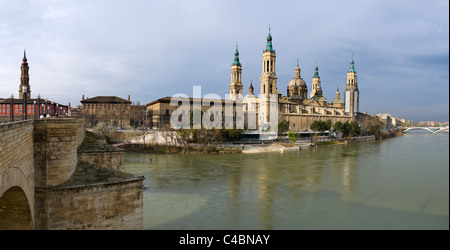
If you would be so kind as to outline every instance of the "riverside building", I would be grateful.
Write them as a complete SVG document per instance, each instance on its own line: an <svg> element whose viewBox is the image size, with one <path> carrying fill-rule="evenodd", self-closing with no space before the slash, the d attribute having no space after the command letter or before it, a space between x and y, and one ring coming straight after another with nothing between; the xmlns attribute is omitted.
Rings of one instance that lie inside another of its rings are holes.
<svg viewBox="0 0 450 250"><path fill-rule="evenodd" d="M235 102L233 120L234 124L244 124L244 130L265 131L276 131L277 122L283 120L289 121L290 130L297 131L309 130L311 124L317 120L331 120L333 124L338 121L343 122L355 120L359 112L359 93L357 75L354 65L353 54L350 63L350 67L347 73L347 81L345 86L344 99L342 101L338 86L333 102L328 102L323 93L321 86L322 84L317 63L312 79L311 90L308 97L308 87L306 82L302 77L298 58L293 79L287 84L285 96L278 88L276 69L276 56L269 27L266 46L262 56L262 73L260 77L260 93L257 97L254 93L254 85L250 82L248 94L244 96L242 78L243 66L240 61L237 43L231 70L231 82L229 86L229 98L219 100L224 107L226 102ZM178 108L170 105L170 96L153 101L147 104L147 114L151 119L153 129L159 129L168 124L172 113ZM236 112L235 108L242 109L242 116L245 122L238 121L240 112ZM208 107L201 106L201 110L205 112ZM275 103L276 107L274 113L271 107ZM193 98L189 98L192 105Z"/></svg>
<svg viewBox="0 0 450 250"><path fill-rule="evenodd" d="M32 98L31 93L28 61L25 50L21 66L21 73L18 98L14 98L14 94L7 98L0 98L0 121L22 120L35 118L39 118L41 115L46 116L65 116L70 115L71 105L65 105L54 102L47 99L42 99L38 93L37 98Z"/></svg>

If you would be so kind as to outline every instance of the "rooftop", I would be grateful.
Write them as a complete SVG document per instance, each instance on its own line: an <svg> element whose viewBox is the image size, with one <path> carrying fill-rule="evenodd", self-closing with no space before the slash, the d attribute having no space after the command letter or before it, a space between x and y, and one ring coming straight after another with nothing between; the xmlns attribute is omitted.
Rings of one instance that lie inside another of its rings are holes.
<svg viewBox="0 0 450 250"><path fill-rule="evenodd" d="M96 96L96 97L84 99L85 100L79 101L82 103L131 103L131 101L126 100L116 96Z"/></svg>

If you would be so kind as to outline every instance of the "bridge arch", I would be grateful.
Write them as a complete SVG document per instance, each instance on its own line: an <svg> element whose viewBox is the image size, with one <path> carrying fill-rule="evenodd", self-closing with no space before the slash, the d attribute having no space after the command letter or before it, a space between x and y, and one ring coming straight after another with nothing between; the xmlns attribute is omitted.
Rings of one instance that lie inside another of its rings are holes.
<svg viewBox="0 0 450 250"><path fill-rule="evenodd" d="M29 230L34 229L34 225L32 217L32 208L30 207L30 203L23 189L17 186L14 186L5 191L0 198L0 230Z"/></svg>
<svg viewBox="0 0 450 250"><path fill-rule="evenodd" d="M34 183L30 183L28 179L21 168L15 168L13 167L0 172L0 230L8 230L12 229L21 230L34 229Z"/></svg>
<svg viewBox="0 0 450 250"><path fill-rule="evenodd" d="M403 130L404 133L408 131L415 130L423 130L428 131L432 133L434 132L434 131L426 127L409 127L411 128L407 128Z"/></svg>
<svg viewBox="0 0 450 250"><path fill-rule="evenodd" d="M448 133L448 127L410 127L404 128L403 126L403 133L405 133L412 130L425 130L430 132L431 133L436 133L442 131L447 131Z"/></svg>
<svg viewBox="0 0 450 250"><path fill-rule="evenodd" d="M0 229L35 229L35 196L34 187L35 187L33 139L33 120L22 121L0 124Z"/></svg>

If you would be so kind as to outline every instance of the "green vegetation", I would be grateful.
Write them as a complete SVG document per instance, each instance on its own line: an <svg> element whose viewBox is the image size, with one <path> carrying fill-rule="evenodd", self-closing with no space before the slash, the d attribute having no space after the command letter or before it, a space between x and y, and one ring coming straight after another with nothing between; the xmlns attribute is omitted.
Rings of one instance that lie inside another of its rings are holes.
<svg viewBox="0 0 450 250"><path fill-rule="evenodd" d="M85 131L85 136L83 140L83 141L78 148L78 151L106 151L115 150L117 149L113 146L106 143L107 139L105 136L97 134L87 131Z"/></svg>
<svg viewBox="0 0 450 250"><path fill-rule="evenodd" d="M375 125L373 126L372 126L370 130L370 134L375 135L376 139L377 138L380 136L381 130L381 126L379 125Z"/></svg>
<svg viewBox="0 0 450 250"><path fill-rule="evenodd" d="M340 122L336 122L333 126L333 131L334 131L338 133L338 140L340 137L340 135L341 133L343 137L348 137L359 136L361 133L361 128L358 122L354 121L350 123L347 121L344 123Z"/></svg>
<svg viewBox="0 0 450 250"><path fill-rule="evenodd" d="M221 136L223 141L235 141L240 139L244 130L236 129L222 129L221 132Z"/></svg>
<svg viewBox="0 0 450 250"><path fill-rule="evenodd" d="M311 130L316 131L323 132L331 129L331 120L327 120L326 122L321 120L317 120L312 123L310 127Z"/></svg>
<svg viewBox="0 0 450 250"><path fill-rule="evenodd" d="M284 135L289 129L289 121L283 120L278 123L278 135Z"/></svg>
<svg viewBox="0 0 450 250"><path fill-rule="evenodd" d="M289 131L287 134L288 137L290 142L297 142L295 141L299 138L299 134L293 131Z"/></svg>

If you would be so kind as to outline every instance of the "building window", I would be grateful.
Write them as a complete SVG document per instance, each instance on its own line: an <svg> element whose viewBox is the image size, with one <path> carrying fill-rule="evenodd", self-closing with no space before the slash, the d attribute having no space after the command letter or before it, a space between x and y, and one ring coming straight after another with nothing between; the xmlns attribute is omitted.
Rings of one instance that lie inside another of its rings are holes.
<svg viewBox="0 0 450 250"><path fill-rule="evenodd" d="M169 114L169 110L167 108L166 113L167 117Z"/></svg>

